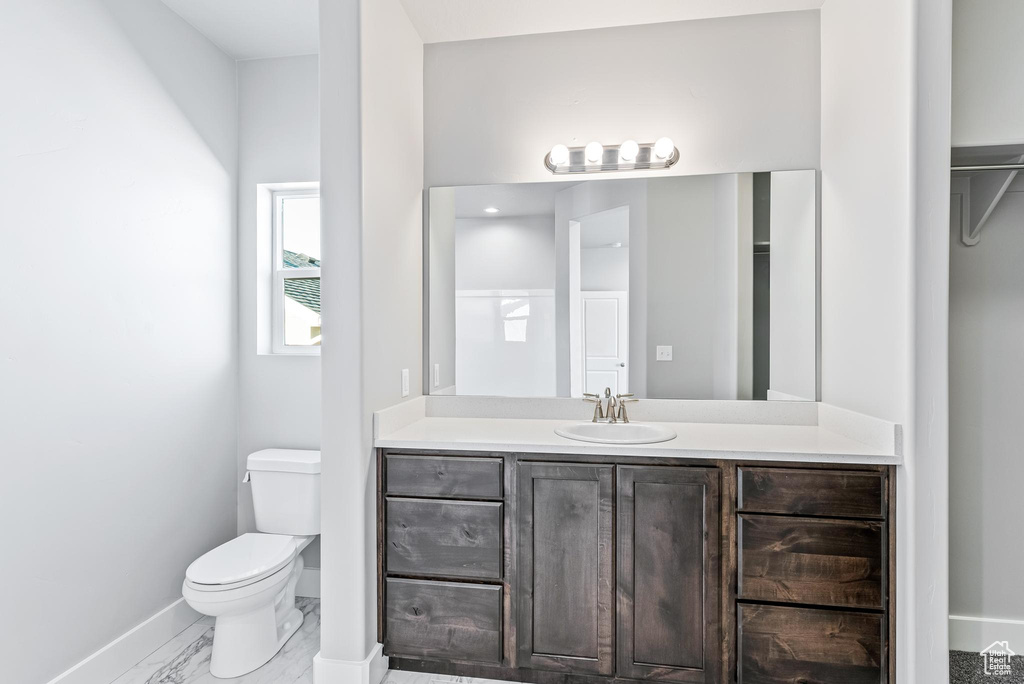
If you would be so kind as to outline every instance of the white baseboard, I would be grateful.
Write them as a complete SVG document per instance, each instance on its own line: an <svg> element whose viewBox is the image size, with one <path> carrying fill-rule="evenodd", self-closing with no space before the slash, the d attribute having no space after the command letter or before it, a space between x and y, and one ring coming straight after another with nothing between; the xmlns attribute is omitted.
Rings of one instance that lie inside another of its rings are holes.
<svg viewBox="0 0 1024 684"><path fill-rule="evenodd" d="M970 652L979 652L986 648L996 641L1007 641L1011 649L1019 654L1024 653L1024 621L1017 620L994 619L975 617L949 615L949 649Z"/></svg>
<svg viewBox="0 0 1024 684"><path fill-rule="evenodd" d="M366 658L360 661L353 661L329 659L324 658L319 651L314 658L314 684L381 684L388 671L388 658L382 654L382 644L375 644L374 648Z"/></svg>
<svg viewBox="0 0 1024 684"><path fill-rule="evenodd" d="M52 680L48 684L92 684L112 682L158 648L200 619L201 615L190 608L182 598L178 600L127 632Z"/></svg>
<svg viewBox="0 0 1024 684"><path fill-rule="evenodd" d="M304 568L299 578L296 588L296 597L320 598L320 568Z"/></svg>

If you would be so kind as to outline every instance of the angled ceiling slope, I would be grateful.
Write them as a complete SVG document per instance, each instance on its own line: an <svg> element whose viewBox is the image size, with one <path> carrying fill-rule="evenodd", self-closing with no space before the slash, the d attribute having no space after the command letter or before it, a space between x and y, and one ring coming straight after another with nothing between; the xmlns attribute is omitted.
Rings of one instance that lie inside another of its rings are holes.
<svg viewBox="0 0 1024 684"><path fill-rule="evenodd" d="M459 0L401 0L411 21L425 43L433 43L644 24L777 12L819 9L826 0L629 0Z"/></svg>
<svg viewBox="0 0 1024 684"><path fill-rule="evenodd" d="M318 0L162 0L168 7L234 59L242 60L314 54L319 52L318 17Z"/></svg>

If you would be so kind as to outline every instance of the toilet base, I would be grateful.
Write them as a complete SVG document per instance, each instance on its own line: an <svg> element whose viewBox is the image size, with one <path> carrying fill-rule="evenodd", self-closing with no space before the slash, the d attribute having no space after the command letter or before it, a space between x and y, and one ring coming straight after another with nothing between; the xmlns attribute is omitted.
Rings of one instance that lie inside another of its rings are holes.
<svg viewBox="0 0 1024 684"><path fill-rule="evenodd" d="M210 672L213 677L227 679L238 677L250 673L270 661L303 624L304 615L295 605L295 588L304 566L301 556L299 556L285 586L274 600L245 613L217 616L215 623Z"/></svg>

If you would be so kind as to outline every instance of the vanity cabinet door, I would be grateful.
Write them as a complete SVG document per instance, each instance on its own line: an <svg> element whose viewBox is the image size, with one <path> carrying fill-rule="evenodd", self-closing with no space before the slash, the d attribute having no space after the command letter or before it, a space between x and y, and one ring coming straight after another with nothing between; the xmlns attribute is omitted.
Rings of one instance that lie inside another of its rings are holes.
<svg viewBox="0 0 1024 684"><path fill-rule="evenodd" d="M617 518L617 577L618 584L617 671L618 677L683 683L720 681L721 661L719 554L719 474L717 469L668 467L618 467Z"/></svg>
<svg viewBox="0 0 1024 684"><path fill-rule="evenodd" d="M614 466L538 463L526 462L519 465L518 523L520 540L518 563L518 667L571 673L613 675L613 482Z"/></svg>

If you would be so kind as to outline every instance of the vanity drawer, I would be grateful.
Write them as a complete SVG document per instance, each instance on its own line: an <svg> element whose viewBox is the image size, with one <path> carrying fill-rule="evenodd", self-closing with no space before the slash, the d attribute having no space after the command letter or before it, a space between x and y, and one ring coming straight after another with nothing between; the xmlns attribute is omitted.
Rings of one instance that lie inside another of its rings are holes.
<svg viewBox="0 0 1024 684"><path fill-rule="evenodd" d="M386 568L388 573L482 579L498 579L502 577L503 553L503 504L499 502L477 502L428 499L397 499L387 498L385 511L386 531Z"/></svg>
<svg viewBox="0 0 1024 684"><path fill-rule="evenodd" d="M397 495L478 498L501 498L503 494L502 458L458 457L423 455L388 454L385 457L387 494Z"/></svg>
<svg viewBox="0 0 1024 684"><path fill-rule="evenodd" d="M881 472L747 467L740 467L738 478L738 511L805 515L868 518L885 518L884 476Z"/></svg>
<svg viewBox="0 0 1024 684"><path fill-rule="evenodd" d="M837 520L741 514L739 518L738 588L737 595L740 599L881 610L885 607L884 568L885 524L881 522Z"/></svg>
<svg viewBox="0 0 1024 684"><path fill-rule="evenodd" d="M829 684L882 684L887 680L883 666L885 621L881 614L831 610L740 604L738 608L738 684L791 684L798 682Z"/></svg>
<svg viewBox="0 0 1024 684"><path fill-rule="evenodd" d="M502 586L388 578L386 582L384 651L388 656L499 664L502 660Z"/></svg>

